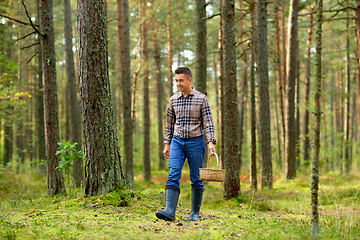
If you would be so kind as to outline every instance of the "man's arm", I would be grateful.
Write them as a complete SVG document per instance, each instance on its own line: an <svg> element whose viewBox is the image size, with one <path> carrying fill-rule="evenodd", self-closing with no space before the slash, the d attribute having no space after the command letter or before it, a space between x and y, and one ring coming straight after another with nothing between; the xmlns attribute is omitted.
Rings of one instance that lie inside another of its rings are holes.
<svg viewBox="0 0 360 240"><path fill-rule="evenodd" d="M174 130L174 126L176 118L175 112L172 105L171 99L170 98L167 110L166 120L165 129L164 143L166 144L167 142L169 145L172 139Z"/></svg>
<svg viewBox="0 0 360 240"><path fill-rule="evenodd" d="M208 101L209 100L205 97L201 111L203 122L204 130L208 144L209 144L210 156L210 157L214 155L215 155L216 151L214 146L216 143L216 141L214 137L214 127L213 122L212 115Z"/></svg>

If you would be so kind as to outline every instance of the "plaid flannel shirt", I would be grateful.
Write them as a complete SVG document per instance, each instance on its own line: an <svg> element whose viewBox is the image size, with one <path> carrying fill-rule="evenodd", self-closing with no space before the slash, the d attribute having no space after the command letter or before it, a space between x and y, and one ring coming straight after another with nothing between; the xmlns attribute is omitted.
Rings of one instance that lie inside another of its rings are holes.
<svg viewBox="0 0 360 240"><path fill-rule="evenodd" d="M176 93L170 98L167 111L165 132L164 143L171 143L173 135L175 135L180 138L191 138L206 135L207 142L212 142L216 145L216 141L214 138L214 128L212 116L208 100L206 96L200 92L192 88L191 92L185 97L181 92Z"/></svg>

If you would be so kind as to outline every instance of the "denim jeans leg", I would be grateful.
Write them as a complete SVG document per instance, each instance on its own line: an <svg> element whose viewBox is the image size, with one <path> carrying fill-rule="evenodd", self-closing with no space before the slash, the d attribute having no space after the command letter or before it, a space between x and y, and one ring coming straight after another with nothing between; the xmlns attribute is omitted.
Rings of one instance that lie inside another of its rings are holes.
<svg viewBox="0 0 360 240"><path fill-rule="evenodd" d="M184 141L176 136L174 136L172 140L170 145L169 164L168 163L169 169L168 176L168 180L165 185L172 185L177 187L180 188L179 179L181 178L181 174L184 163L186 158L184 148Z"/></svg>
<svg viewBox="0 0 360 240"><path fill-rule="evenodd" d="M203 168L203 163L205 151L205 142L203 136L199 136L201 137L198 137L186 139L185 148L185 152L188 159L189 168L190 170L190 174L191 186L196 189L203 189L203 182L200 178L199 173L199 168Z"/></svg>

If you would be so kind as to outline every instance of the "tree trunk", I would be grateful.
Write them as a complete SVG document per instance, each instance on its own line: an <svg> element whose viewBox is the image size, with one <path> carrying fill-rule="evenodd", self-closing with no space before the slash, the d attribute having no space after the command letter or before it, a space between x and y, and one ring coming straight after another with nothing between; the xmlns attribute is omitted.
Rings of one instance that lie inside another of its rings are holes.
<svg viewBox="0 0 360 240"><path fill-rule="evenodd" d="M45 140L44 117L44 107L43 84L43 70L42 62L43 64L42 55L42 48L39 44L38 49L39 54L37 56L38 64L37 73L36 98L36 119L37 153L37 158L39 162L39 173L44 174L46 173L46 149ZM38 20L40 17L39 0L37 0L37 12Z"/></svg>
<svg viewBox="0 0 360 240"><path fill-rule="evenodd" d="M196 89L206 95L207 95L206 82L207 58L206 33L207 35L206 28L206 0L196 0L196 70L195 68L196 76Z"/></svg>
<svg viewBox="0 0 360 240"><path fill-rule="evenodd" d="M239 155L238 150L238 122L237 95L236 70L235 31L234 33L235 25L235 4L234 0L224 0L222 10L222 14L224 22L223 29L223 43L224 51L223 49L224 59L224 75L223 79L224 83L224 123L224 146L225 168L227 171L225 176L224 191L224 197L234 197L240 193L240 181L239 177L240 171Z"/></svg>
<svg viewBox="0 0 360 240"><path fill-rule="evenodd" d="M108 70L107 32L106 23L105 1L90 2L85 0L77 0L78 18L80 72L80 91L82 107L83 130L85 159L85 196L93 196L106 193L120 186L126 185L122 170L121 159L117 136L115 117L111 95Z"/></svg>
<svg viewBox="0 0 360 240"><path fill-rule="evenodd" d="M129 13L129 5L128 0L117 0L118 20L119 53L120 69L121 74L120 75L121 80L120 81L122 97L123 130L124 154L124 167L125 179L128 185L132 186L134 181L133 166L133 133L131 111L132 111L131 104L132 97L131 90L131 81L130 58L130 46Z"/></svg>
<svg viewBox="0 0 360 240"><path fill-rule="evenodd" d="M346 76L347 80L345 86L346 96L345 117L344 122L345 120L345 151L344 156L345 166L344 170L347 175L350 171L351 167L350 162L351 164L350 153L350 147L351 143L350 134L350 97L351 93L350 92L351 86L350 65L350 43L349 18L349 14L350 13L346 12L346 32L347 30L346 37Z"/></svg>
<svg viewBox="0 0 360 240"><path fill-rule="evenodd" d="M287 112L287 118L286 143L285 155L286 153L285 166L285 175L286 179L296 179L296 151L295 153L296 145L296 133L295 110L295 83L297 72L296 74L297 58L296 54L297 42L297 32L298 6L299 0L291 0L290 4L289 19L288 39L287 60L287 103L288 107Z"/></svg>
<svg viewBox="0 0 360 240"><path fill-rule="evenodd" d="M355 9L356 23L356 27L357 45L357 49L359 49L360 43L360 0L355 0ZM360 53L359 56L357 60L358 76L358 103L360 106Z"/></svg>
<svg viewBox="0 0 360 240"><path fill-rule="evenodd" d="M164 145L163 122L163 115L162 117L163 109L162 103L163 97L162 99L163 93L162 84L161 67L161 63L160 50L158 41L156 33L155 18L154 3L153 1L151 6L152 10L152 15L151 19L152 25L152 35L154 51L154 58L156 69L156 90L157 106L157 110L158 144L158 148L159 166L159 170L161 170L165 168L165 158L163 153Z"/></svg>
<svg viewBox="0 0 360 240"><path fill-rule="evenodd" d="M317 0L317 18L316 22L317 26L316 35L316 53L315 57L316 67L316 79L315 102L315 113L316 121L314 135L314 155L312 167L311 197L312 214L311 221L312 230L311 233L312 236L317 238L319 234L319 224L318 201L319 175L319 161L320 141L321 119L321 108L320 104L321 92L322 70L322 64L321 60L322 54L322 8L323 5L322 0Z"/></svg>
<svg viewBox="0 0 360 240"><path fill-rule="evenodd" d="M76 151L82 151L81 121L80 106L79 100L77 96L78 90L76 84L75 71L73 47L72 41L73 37L72 32L71 13L71 9L70 0L63 0L64 26L65 49L66 61L67 88L68 109L70 124L70 132L71 136L70 138L72 143L77 142ZM84 180L83 162L83 158L81 157L73 160L73 175L75 186L80 187Z"/></svg>
<svg viewBox="0 0 360 240"><path fill-rule="evenodd" d="M60 158L56 153L58 149L59 135L58 109L56 75L56 62L55 55L54 36L53 13L53 0L40 0L40 26L43 37L41 37L41 44L43 52L43 78L44 100L45 135L46 143L47 167L47 184L49 197L58 194L65 194L64 181L62 171L57 170L56 168L59 164Z"/></svg>
<svg viewBox="0 0 360 240"><path fill-rule="evenodd" d="M259 83L258 93L259 97L260 105L260 111L259 115L260 123L260 146L262 158L262 181L261 186L272 190L273 183L272 170L271 142L270 127L270 114L269 91L268 61L267 44L267 6L266 0L258 0L258 12L257 47L258 61Z"/></svg>
<svg viewBox="0 0 360 240"><path fill-rule="evenodd" d="M219 70L220 74L219 78L220 82L220 97L219 95L220 101L220 118L219 116L220 122L220 161L222 162L222 166L225 166L224 161L224 109L224 96L225 92L224 85L224 77L223 79L224 74L223 51L223 18L221 15L219 18L218 43L219 55ZM221 14L222 12L222 4L223 0L219 0L220 9L219 10Z"/></svg>
<svg viewBox="0 0 360 240"><path fill-rule="evenodd" d="M313 19L313 15L311 12L309 22L308 35L306 51L306 58L307 56L306 63L306 86L305 107L304 128L304 147L303 145L304 152L303 157L305 167L309 167L310 155L310 151L309 120L309 110L308 112L309 104L310 88L311 66L311 50L310 52L311 47L312 37Z"/></svg>
<svg viewBox="0 0 360 240"><path fill-rule="evenodd" d="M141 26L142 44L143 60L142 64L143 68L143 176L145 181L151 181L151 177L150 154L150 113L149 84L149 72L148 67L149 69L148 63L149 59L148 54L148 42L147 35L148 30L146 12L147 4L147 0L141 0L140 7L140 14L142 23Z"/></svg>
<svg viewBox="0 0 360 240"><path fill-rule="evenodd" d="M171 21L171 7L170 0L167 0L167 8L168 6L167 13L167 23L166 27L167 33L167 58L168 56L167 64L168 74L169 88L170 98L173 94L173 88L172 69L173 60L172 57L172 48Z"/></svg>
<svg viewBox="0 0 360 240"><path fill-rule="evenodd" d="M297 60L296 69L296 101L295 105L296 113L296 118L295 116L296 121L295 126L296 124L296 137L295 135L296 142L295 157L296 165L296 169L297 171L300 167L300 121L300 73L299 75L300 69L300 62L301 61ZM299 48L297 43L297 53L295 54L299 55Z"/></svg>
<svg viewBox="0 0 360 240"><path fill-rule="evenodd" d="M275 12L275 35L276 55L276 60L277 60L276 64L278 75L278 86L279 96L280 116L281 130L282 134L281 137L283 145L281 146L284 146L285 140L285 125L284 104L284 95L283 97L284 89L283 83L284 81L284 76L281 68L281 64L280 43L280 37L279 16L279 9L280 8L276 7ZM282 162L282 158L280 153L279 156L279 162ZM280 170L282 167L282 165L280 165ZM285 52L283 52L283 55L285 55Z"/></svg>
<svg viewBox="0 0 360 240"><path fill-rule="evenodd" d="M256 111L255 88L255 65L256 57L255 53L256 45L256 33L255 20L256 18L255 13L255 9L256 5L255 0L252 0L250 7L252 36L251 39L251 57L250 80L250 91L251 113L251 148L250 171L250 189L256 192L258 188L257 185L257 176L256 155Z"/></svg>

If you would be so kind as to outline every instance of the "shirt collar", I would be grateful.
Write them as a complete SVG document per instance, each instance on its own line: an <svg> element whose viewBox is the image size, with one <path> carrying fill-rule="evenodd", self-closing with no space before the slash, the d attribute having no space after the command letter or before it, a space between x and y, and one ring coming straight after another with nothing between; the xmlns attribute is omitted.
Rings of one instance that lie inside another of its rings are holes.
<svg viewBox="0 0 360 240"><path fill-rule="evenodd" d="M194 96L195 92L196 91L194 87L191 87L191 90L187 96ZM178 92L178 98L184 97L184 94L182 92Z"/></svg>

